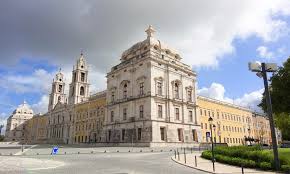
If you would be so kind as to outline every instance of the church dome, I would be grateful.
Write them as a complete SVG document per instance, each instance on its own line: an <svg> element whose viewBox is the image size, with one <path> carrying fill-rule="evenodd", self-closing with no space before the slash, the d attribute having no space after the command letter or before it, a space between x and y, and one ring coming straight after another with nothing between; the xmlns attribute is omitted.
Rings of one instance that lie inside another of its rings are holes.
<svg viewBox="0 0 290 174"><path fill-rule="evenodd" d="M21 105L19 105L17 109L14 110L13 114L33 114L33 111L30 107L26 102L25 100Z"/></svg>

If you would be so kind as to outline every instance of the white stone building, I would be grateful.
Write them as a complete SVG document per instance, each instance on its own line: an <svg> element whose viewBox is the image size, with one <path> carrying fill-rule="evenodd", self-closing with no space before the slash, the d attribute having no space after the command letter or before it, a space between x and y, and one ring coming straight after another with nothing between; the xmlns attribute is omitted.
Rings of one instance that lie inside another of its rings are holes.
<svg viewBox="0 0 290 174"><path fill-rule="evenodd" d="M196 73L191 70L191 67L181 62L181 58L179 53L154 37L154 29L150 26L146 31L147 35L147 39L137 43L123 53L121 59L121 63L113 67L107 75L107 114L105 122L104 133L106 142L118 145L151 146L161 146L192 145L200 141L201 134L199 118L196 112L197 105L196 102Z"/></svg>
<svg viewBox="0 0 290 174"><path fill-rule="evenodd" d="M80 56L77 60L76 64L73 68L72 75L72 81L70 84L69 92L68 101L66 100L66 96L64 92L65 90L64 76L61 72L57 73L55 78L52 84L52 91L50 95L50 99L48 117L49 115L48 130L48 143L63 143L70 144L74 142L74 138L73 137L74 131L73 127L74 123L74 106L79 103L87 101L89 97L88 71L88 67L85 59L82 52Z"/></svg>
<svg viewBox="0 0 290 174"><path fill-rule="evenodd" d="M33 117L33 111L28 104L24 101L23 104L19 105L17 109L15 109L11 116L7 119L7 123L5 137L5 141L21 141L25 142L26 139L25 134L25 125L24 127L25 122Z"/></svg>

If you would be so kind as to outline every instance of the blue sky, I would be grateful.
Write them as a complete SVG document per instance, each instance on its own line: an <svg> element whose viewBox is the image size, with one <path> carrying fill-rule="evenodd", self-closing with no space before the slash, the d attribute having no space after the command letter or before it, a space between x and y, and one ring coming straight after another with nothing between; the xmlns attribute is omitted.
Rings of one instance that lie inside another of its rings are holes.
<svg viewBox="0 0 290 174"><path fill-rule="evenodd" d="M272 62L277 63L281 66L284 61L288 58L289 54L289 36L285 36L277 41L265 44L261 39L254 37L249 38L245 40L235 40L233 46L234 44L236 51L232 54L226 55L223 60L219 62L219 66L215 68L198 68L199 82L200 87L206 86L207 88L212 82L216 82L224 85L227 90L227 96L231 98L235 98L239 97L248 92L263 88L263 82L253 73L248 70L248 62L258 61L263 62ZM272 59L268 59L261 57L257 51L257 48L262 45L266 45L269 51L277 52ZM278 53L279 47L284 49L283 53ZM267 74L270 76L272 74Z"/></svg>
<svg viewBox="0 0 290 174"><path fill-rule="evenodd" d="M1 35L0 46L0 123L5 124L5 120L13 110L13 106L17 106L26 100L36 112L46 112L47 105L52 79L60 66L65 75L67 84L66 91L68 90L72 68L82 49L90 66L90 74L91 90L94 92L105 89L105 75L111 67L117 64L123 51L137 42L144 40L146 36L144 31L151 23L156 30L156 37L179 51L183 62L193 66L198 74L199 94L256 109L262 93L263 83L255 74L249 71L247 65L249 61L275 62L281 65L289 56L290 41L289 37L290 11L290 0L272 0L254 1L250 0L232 1L228 0L212 1L202 0L198 1L174 0L168 1L165 9L162 1L136 1L125 0L121 2L108 0L104 1L76 1L68 3L64 0L36 2L32 0L23 2L1 1L0 21L1 25L0 30ZM149 4L154 3L154 8Z"/></svg>

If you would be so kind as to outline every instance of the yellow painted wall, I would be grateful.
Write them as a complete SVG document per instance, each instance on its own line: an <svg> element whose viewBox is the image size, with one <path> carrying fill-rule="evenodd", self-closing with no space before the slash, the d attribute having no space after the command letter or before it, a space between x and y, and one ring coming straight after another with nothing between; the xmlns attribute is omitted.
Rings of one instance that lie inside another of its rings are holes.
<svg viewBox="0 0 290 174"><path fill-rule="evenodd" d="M228 143L228 145L240 145L245 143L244 137L249 135L248 128L252 126L252 111L227 103L207 98L202 97L198 96L198 113L200 117L201 122L202 138L202 142L210 142L210 138L206 138L206 132L210 132L210 127L208 122L208 118L211 117L214 119L213 124L216 125L216 129L213 133L213 137L216 137L216 143Z"/></svg>
<svg viewBox="0 0 290 174"><path fill-rule="evenodd" d="M76 105L74 109L74 118L75 122L74 127L74 132L75 142L78 143L82 143L89 142L89 138L92 139L92 135L95 133L101 134L99 133L102 133L97 131L101 130L104 122L105 114L106 97L102 97L79 104Z"/></svg>

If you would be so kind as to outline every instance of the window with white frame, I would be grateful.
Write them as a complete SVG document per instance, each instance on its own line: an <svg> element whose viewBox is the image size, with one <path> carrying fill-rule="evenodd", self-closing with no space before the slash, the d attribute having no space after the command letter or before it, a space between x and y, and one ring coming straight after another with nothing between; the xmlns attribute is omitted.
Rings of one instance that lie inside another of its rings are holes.
<svg viewBox="0 0 290 174"><path fill-rule="evenodd" d="M189 122L193 122L193 111L191 109L189 112Z"/></svg>
<svg viewBox="0 0 290 174"><path fill-rule="evenodd" d="M114 102L115 100L115 91L112 91L111 94L111 101Z"/></svg>
<svg viewBox="0 0 290 174"><path fill-rule="evenodd" d="M187 92L187 100L190 102L192 102L192 90L190 88Z"/></svg>
<svg viewBox="0 0 290 174"><path fill-rule="evenodd" d="M128 90L127 92L128 88L127 84L128 83L124 84L123 91L123 98L126 99L127 98L127 94Z"/></svg>
<svg viewBox="0 0 290 174"><path fill-rule="evenodd" d="M162 95L162 82L157 82L157 93L158 95Z"/></svg>
<svg viewBox="0 0 290 174"><path fill-rule="evenodd" d="M174 85L174 97L177 99L179 99L179 86L177 82L175 82Z"/></svg>
<svg viewBox="0 0 290 174"><path fill-rule="evenodd" d="M123 108L123 120L126 120L127 118L127 108Z"/></svg>
<svg viewBox="0 0 290 174"><path fill-rule="evenodd" d="M175 108L175 119L178 120L180 119L180 115L179 108Z"/></svg>
<svg viewBox="0 0 290 174"><path fill-rule="evenodd" d="M144 117L144 105L140 105L139 108L139 117L142 118Z"/></svg>
<svg viewBox="0 0 290 174"><path fill-rule="evenodd" d="M158 105L158 117L161 118L162 118L162 105Z"/></svg>
<svg viewBox="0 0 290 174"><path fill-rule="evenodd" d="M111 111L111 122L115 121L114 120L114 111Z"/></svg>
<svg viewBox="0 0 290 174"><path fill-rule="evenodd" d="M139 83L139 93L140 95L144 95L144 82L140 82L142 83Z"/></svg>

